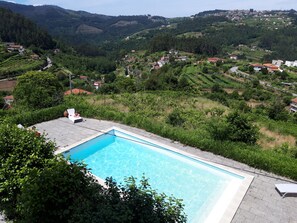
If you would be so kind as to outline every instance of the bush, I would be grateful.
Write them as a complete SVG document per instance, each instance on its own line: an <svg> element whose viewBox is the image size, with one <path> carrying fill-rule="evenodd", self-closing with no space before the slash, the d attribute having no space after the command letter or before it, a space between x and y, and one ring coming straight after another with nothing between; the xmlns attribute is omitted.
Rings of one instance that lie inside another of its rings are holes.
<svg viewBox="0 0 297 223"><path fill-rule="evenodd" d="M0 199L0 209L5 211L6 216L11 219L15 218L17 216L15 208L17 204L17 200L26 177L32 169L40 169L44 167L49 159L53 158L53 152L55 148L54 144L45 140L44 136L36 137L35 132L17 128L17 126L6 123L0 124Z"/></svg>
<svg viewBox="0 0 297 223"><path fill-rule="evenodd" d="M230 113L227 117L228 130L229 134L229 139L232 141L237 141L244 142L250 144L255 144L258 138L258 129L249 122L246 116L241 115L237 112L232 112L234 113Z"/></svg>
<svg viewBox="0 0 297 223"><path fill-rule="evenodd" d="M59 106L32 111L25 111L20 113L14 114L6 118L7 121L11 123L17 124L21 124L25 126L29 126L38 123L55 119L63 116L63 112L67 109L67 105L59 105Z"/></svg>
<svg viewBox="0 0 297 223"><path fill-rule="evenodd" d="M23 106L29 109L37 109L50 107L58 105L63 101L63 87L59 82L57 77L53 74L48 72L36 72L32 71L18 77L16 86L13 93L17 106Z"/></svg>
<svg viewBox="0 0 297 223"><path fill-rule="evenodd" d="M288 120L289 116L288 112L285 109L285 104L279 99L275 101L274 102L271 106L270 106L268 110L268 114L269 118L276 120L280 120L284 121Z"/></svg>
<svg viewBox="0 0 297 223"><path fill-rule="evenodd" d="M174 109L168 116L166 121L167 123L172 125L175 126L180 126L184 124L185 120L182 116L180 111L178 109Z"/></svg>
<svg viewBox="0 0 297 223"><path fill-rule="evenodd" d="M230 134L228 130L228 124L225 122L218 119L216 120L211 120L213 121L209 123L209 131L212 137L217 140L228 140L229 138L229 134Z"/></svg>
<svg viewBox="0 0 297 223"><path fill-rule="evenodd" d="M172 198L167 198L164 194L159 195L155 191L151 189L146 179L141 180L140 186L137 186L134 178L129 178L127 184L119 186L110 178L106 180L106 187L99 185L88 173L85 167L81 164L77 163L69 165L66 161L61 160L59 161L55 160L51 164L41 171L32 172L29 178L24 185L19 201L18 210L24 222L71 222L75 223L96 222L116 223L143 222L153 223L156 222L185 222L185 218L182 211L183 207L179 201Z"/></svg>
<svg viewBox="0 0 297 223"><path fill-rule="evenodd" d="M97 182L88 172L84 165L78 163L70 164L61 157L54 157L53 152L56 146L52 143L47 141L43 136L37 137L35 132L18 128L14 125L6 123L1 123L0 129L0 214L3 210L7 218L16 222L46 222L104 222L108 223L151 222L186 222L186 218L183 212L183 206L179 200L159 194L152 190L147 180L143 179L136 186L136 180L132 178L124 185L118 185L111 179L107 179L106 183L107 187L100 186Z"/></svg>
<svg viewBox="0 0 297 223"><path fill-rule="evenodd" d="M237 112L233 112L228 115L226 121L218 120L212 121L210 124L210 132L213 138L217 140L226 140L242 142L249 144L255 144L258 138L258 129L254 126L247 120L246 116L241 115Z"/></svg>

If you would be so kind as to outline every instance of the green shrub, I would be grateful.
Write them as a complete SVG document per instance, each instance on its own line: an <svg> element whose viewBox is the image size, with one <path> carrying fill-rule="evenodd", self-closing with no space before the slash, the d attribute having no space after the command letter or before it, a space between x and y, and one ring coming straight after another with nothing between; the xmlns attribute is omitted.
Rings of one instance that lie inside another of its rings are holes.
<svg viewBox="0 0 297 223"><path fill-rule="evenodd" d="M237 112L232 112L234 113L230 113L227 117L227 121L228 127L227 127L229 134L229 139L232 141L237 141L244 142L250 144L255 144L258 138L258 130L253 124L249 122L246 116L241 115Z"/></svg>
<svg viewBox="0 0 297 223"><path fill-rule="evenodd" d="M212 120L209 124L209 131L212 137L216 140L229 140L230 138L230 132L229 134L228 124L224 121L222 121L218 119L216 120Z"/></svg>
<svg viewBox="0 0 297 223"><path fill-rule="evenodd" d="M159 222L185 222L186 219L183 213L183 206L178 199L169 198L163 194L159 194L151 188L146 179L142 179L138 185L134 178L129 178L125 185L119 185L110 178L106 180L106 188L96 182L93 177L89 175L85 166L78 163L68 165L67 161L59 160L52 160L54 161L41 171L36 171L31 173L23 188L19 201L18 210L23 222L74 222L72 223L97 222L115 223L144 222L150 223Z"/></svg>
<svg viewBox="0 0 297 223"><path fill-rule="evenodd" d="M179 200L167 196L163 194L159 194L151 188L146 179L142 179L139 185L134 178L130 178L125 185L118 185L111 179L107 179L106 183L107 187L101 186L88 172L84 165L78 163L70 164L61 157L54 157L53 152L56 146L52 143L47 141L43 136L38 137L35 132L24 129L20 129L13 125L6 123L1 123L0 129L0 212L4 211L7 218L16 222L100 222L113 223L146 222L150 223L159 222L186 222L186 218L183 211L183 206Z"/></svg>
<svg viewBox="0 0 297 223"><path fill-rule="evenodd" d="M6 120L11 123L17 124L21 124L25 126L29 126L32 125L46 121L52 120L63 116L63 112L67 109L67 105L59 105L59 106L32 111L24 111L7 117Z"/></svg>
<svg viewBox="0 0 297 223"><path fill-rule="evenodd" d="M278 99L273 102L273 103L268 109L268 114L269 118L276 120L280 120L284 121L288 120L289 116L288 112L285 109L285 104L279 99Z"/></svg>
<svg viewBox="0 0 297 223"><path fill-rule="evenodd" d="M0 126L0 198L0 209L5 211L6 216L11 219L16 218L17 216L15 208L17 204L17 200L26 177L32 169L40 169L44 167L49 159L53 158L53 152L55 148L54 144L46 141L46 140L43 136L39 137L32 131L28 131L24 129L20 129L10 123L2 123Z"/></svg>
<svg viewBox="0 0 297 223"><path fill-rule="evenodd" d="M36 72L32 71L18 77L16 86L13 93L17 106L23 106L31 110L36 109L46 108L58 105L63 101L63 94L64 96L63 88L58 79L54 74L47 72Z"/></svg>
<svg viewBox="0 0 297 223"><path fill-rule="evenodd" d="M168 115L166 123L170 124L174 126L182 126L185 121L186 120L182 117L181 112L180 110L176 109L175 109Z"/></svg>

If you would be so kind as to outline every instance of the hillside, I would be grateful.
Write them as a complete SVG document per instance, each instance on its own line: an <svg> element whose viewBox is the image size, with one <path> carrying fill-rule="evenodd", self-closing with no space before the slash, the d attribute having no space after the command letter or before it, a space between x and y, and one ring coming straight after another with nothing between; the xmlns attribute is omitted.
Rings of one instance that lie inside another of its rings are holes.
<svg viewBox="0 0 297 223"><path fill-rule="evenodd" d="M5 42L16 42L28 46L34 45L35 46L44 49L52 49L55 45L55 43L47 32L41 29L35 24L29 20L22 16L12 12L9 10L0 7L0 39Z"/></svg>
<svg viewBox="0 0 297 223"><path fill-rule="evenodd" d="M142 16L109 16L89 13L82 11L76 11L64 9L56 6L44 5L46 6L27 6L8 2L0 1L0 7L8 8L14 12L21 14L35 22L42 27L46 29L54 36L72 43L91 43L98 43L107 40L112 40L121 38L144 29L157 27L166 23L166 19L162 17Z"/></svg>

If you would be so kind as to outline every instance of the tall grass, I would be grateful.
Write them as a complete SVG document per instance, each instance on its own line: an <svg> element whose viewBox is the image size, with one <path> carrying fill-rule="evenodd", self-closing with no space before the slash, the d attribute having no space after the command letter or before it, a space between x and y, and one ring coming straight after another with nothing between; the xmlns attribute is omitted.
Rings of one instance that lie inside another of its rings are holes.
<svg viewBox="0 0 297 223"><path fill-rule="evenodd" d="M57 118L62 116L63 112L66 108L73 107L85 117L109 120L119 122L131 126L137 127L156 134L182 143L191 146L244 163L250 166L293 179L297 181L297 160L287 155L278 153L273 151L262 150L259 146L248 145L243 143L227 141L220 141L212 139L207 131L207 122L215 119L208 118L208 114L203 115L203 108L195 119L189 119L193 127L183 126L174 127L168 124L162 119L156 118L153 109L160 112L157 114L166 115L166 109L172 105L178 105L177 101L184 97L185 101L189 96L177 94L173 95L168 92L160 97L160 92L146 96L145 94L137 95L138 94L130 95L110 96L118 103L125 103L125 106L129 106L130 112L120 111L116 106L100 104L91 104L87 102L86 98L71 97L67 98L65 104L53 108L45 109L33 112L25 112L21 114L17 114L8 118L14 123L21 123L25 125L29 125ZM190 109L192 105L184 102L184 106L189 106L185 109ZM101 96L96 96L96 100L100 100ZM132 102L134 96L137 103ZM154 100L159 100L157 104ZM143 104L139 104L141 100Z"/></svg>

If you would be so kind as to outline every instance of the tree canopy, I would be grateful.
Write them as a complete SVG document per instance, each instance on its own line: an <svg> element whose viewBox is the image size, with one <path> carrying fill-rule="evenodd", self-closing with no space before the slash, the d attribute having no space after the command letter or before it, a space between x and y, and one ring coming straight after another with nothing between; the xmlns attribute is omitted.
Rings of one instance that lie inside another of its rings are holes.
<svg viewBox="0 0 297 223"><path fill-rule="evenodd" d="M1 123L0 129L0 212L4 211L8 219L17 222L37 222L53 223L58 222L88 223L91 222L122 223L138 222L147 223L171 223L186 222L186 218L183 211L183 206L179 200L159 193L152 189L146 179L141 179L140 183L136 183L136 179L130 177L124 185L119 185L111 178L106 179L106 187L100 185L94 177L90 175L85 165L78 163L74 163L70 164L60 156L54 156L55 145L51 142L47 141L44 135L40 136L36 135L36 132L24 129L20 129L9 123Z"/></svg>
<svg viewBox="0 0 297 223"><path fill-rule="evenodd" d="M58 79L54 74L47 72L30 71L18 77L16 86L13 93L17 104L17 106L22 106L33 109L37 109L51 107L60 104L63 100L63 88Z"/></svg>
<svg viewBox="0 0 297 223"><path fill-rule="evenodd" d="M21 15L14 13L7 9L0 8L0 40L8 42L16 42L24 45L28 47L32 45L39 47L43 49L50 49L54 48L56 44L48 33L40 28L35 24Z"/></svg>

